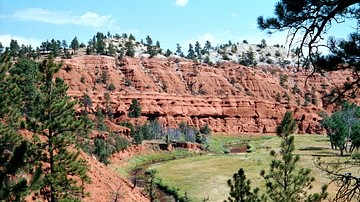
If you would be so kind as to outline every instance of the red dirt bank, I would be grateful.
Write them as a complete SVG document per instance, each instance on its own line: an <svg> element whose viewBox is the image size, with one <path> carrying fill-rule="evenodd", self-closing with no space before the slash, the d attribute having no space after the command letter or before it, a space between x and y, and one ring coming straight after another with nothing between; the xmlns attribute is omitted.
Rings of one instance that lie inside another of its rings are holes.
<svg viewBox="0 0 360 202"><path fill-rule="evenodd" d="M308 79L306 87L305 82L308 74L304 72L296 72L295 68L289 69L278 67L263 67L251 68L233 63L224 63L214 67L186 60L177 61L173 58L168 59L154 58L126 58L119 60L113 57L103 56L83 56L63 61L63 67L59 74L69 85L69 95L79 98L86 92L93 100L93 112L98 104L104 108L105 102L104 93L109 92L111 96L110 103L115 120L119 122L126 116L132 98L138 98L142 108L142 119L157 117L166 127L173 127L182 121L199 127L207 122L214 132L237 133L274 133L276 127L286 110L293 110L298 123L299 133L322 133L323 131L318 123L319 117L318 112L324 110L322 96L330 91L333 86L341 84L350 74L346 72L339 72L329 73L324 77L317 75ZM307 107L303 106L306 96L311 96L318 106L312 105L310 101ZM280 74L288 77L284 85L280 86ZM296 83L300 92L292 95L292 89ZM112 92L106 90L107 85L114 84L115 88ZM103 74L107 75L106 84L99 82ZM278 92L282 97L280 102L276 102L275 97ZM290 97L289 102L286 98L285 93Z"/></svg>

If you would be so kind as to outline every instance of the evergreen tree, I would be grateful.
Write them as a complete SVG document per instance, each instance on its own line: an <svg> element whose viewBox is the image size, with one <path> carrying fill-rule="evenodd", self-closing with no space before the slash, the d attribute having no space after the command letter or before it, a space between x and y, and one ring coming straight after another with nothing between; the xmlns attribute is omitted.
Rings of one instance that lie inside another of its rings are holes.
<svg viewBox="0 0 360 202"><path fill-rule="evenodd" d="M177 44L176 53L178 56L183 57L184 57L184 55L182 51L182 46L181 48L180 44Z"/></svg>
<svg viewBox="0 0 360 202"><path fill-rule="evenodd" d="M76 36L75 36L73 40L72 40L70 44L70 48L74 50L74 54L76 54L76 52L79 48L79 42Z"/></svg>
<svg viewBox="0 0 360 202"><path fill-rule="evenodd" d="M165 56L168 57L173 53L168 49L167 49L165 53Z"/></svg>
<svg viewBox="0 0 360 202"><path fill-rule="evenodd" d="M16 55L17 56L20 49L20 47L17 41L18 40L15 40L11 39L10 44L10 54L15 60Z"/></svg>
<svg viewBox="0 0 360 202"><path fill-rule="evenodd" d="M261 40L260 48L264 48L267 47L266 40L264 39Z"/></svg>
<svg viewBox="0 0 360 202"><path fill-rule="evenodd" d="M95 116L95 120L96 128L101 131L107 131L107 126L106 126L104 121L105 119L104 115L99 105L97 105L96 110Z"/></svg>
<svg viewBox="0 0 360 202"><path fill-rule="evenodd" d="M49 46L49 51L51 51L51 54L55 57L57 57L59 55L61 47L61 42L59 40L57 41L54 39L52 39Z"/></svg>
<svg viewBox="0 0 360 202"><path fill-rule="evenodd" d="M160 42L158 41L156 41L156 46L155 44L156 51L155 49L156 54L161 54L162 50L161 49Z"/></svg>
<svg viewBox="0 0 360 202"><path fill-rule="evenodd" d="M97 53L103 55L101 54L105 54L106 44L104 40L105 38L104 34L100 32L97 32L96 36L96 40L95 47Z"/></svg>
<svg viewBox="0 0 360 202"><path fill-rule="evenodd" d="M27 165L25 160L28 147L26 141L22 140L21 136L15 132L15 130L0 123L0 201L21 201L28 193L29 184L25 177L20 177L19 172L24 169Z"/></svg>
<svg viewBox="0 0 360 202"><path fill-rule="evenodd" d="M146 39L146 45L147 49L146 53L150 54L150 57L154 57L152 56L156 55L155 50L154 52L153 42L150 36L147 36Z"/></svg>
<svg viewBox="0 0 360 202"><path fill-rule="evenodd" d="M192 44L190 42L189 46L188 55L187 54L187 59L195 59L195 52Z"/></svg>
<svg viewBox="0 0 360 202"><path fill-rule="evenodd" d="M129 38L129 40L135 41L136 40L134 36L130 33Z"/></svg>
<svg viewBox="0 0 360 202"><path fill-rule="evenodd" d="M251 188L251 181L246 179L245 171L241 168L240 168L238 172L233 175L233 180L229 179L227 182L228 186L230 187L230 191L229 195L228 200L224 200L226 201L233 202L261 202L260 198L258 195L259 188L255 188L252 193Z"/></svg>
<svg viewBox="0 0 360 202"><path fill-rule="evenodd" d="M129 108L129 110L128 117L132 118L136 118L140 117L141 113L141 108L140 104L139 104L137 99L133 98L135 99L132 99L132 102Z"/></svg>
<svg viewBox="0 0 360 202"><path fill-rule="evenodd" d="M97 158L98 160L106 165L109 163L108 157L112 154L113 150L113 149L104 139L100 138L96 138L94 141L94 149L93 153Z"/></svg>
<svg viewBox="0 0 360 202"><path fill-rule="evenodd" d="M62 44L61 44L64 51L65 52L68 47L68 45L66 41L67 40L62 40Z"/></svg>
<svg viewBox="0 0 360 202"><path fill-rule="evenodd" d="M9 70L10 75L11 83L16 84L16 85L19 90L17 94L18 99L22 100L18 109L21 109L22 114L27 115L31 112L31 108L34 103L34 99L36 94L36 86L39 81L38 80L38 76L39 72L38 65L37 63L31 60L27 59L19 59L17 63Z"/></svg>
<svg viewBox="0 0 360 202"><path fill-rule="evenodd" d="M306 191L312 188L311 184L315 179L310 176L311 169L299 168L297 165L300 159L300 155L294 155L293 152L295 148L294 143L294 138L291 134L295 132L296 128L296 121L292 117L292 112L286 112L282 121L276 130L277 134L281 139L280 151L278 155L273 149L270 153L273 158L270 164L269 172L267 175L263 169L260 175L264 178L266 187L266 193L269 198L274 201L281 202L313 201L320 201L327 197L326 186L324 186L321 193L312 194L308 195Z"/></svg>
<svg viewBox="0 0 360 202"><path fill-rule="evenodd" d="M255 53L253 51L251 47L250 47L248 51L246 53L242 53L242 55L240 59L239 63L245 66L256 66L257 64L255 57Z"/></svg>
<svg viewBox="0 0 360 202"><path fill-rule="evenodd" d="M330 116L325 115L321 123L324 128L325 128L330 139L330 142L333 149L339 149L341 155L344 155L344 152L352 152L356 148L360 146L358 141L360 137L359 129L360 125L360 120L359 122L360 114L360 107L355 104L344 103L341 108Z"/></svg>
<svg viewBox="0 0 360 202"><path fill-rule="evenodd" d="M89 95L85 93L85 95L84 93L81 100L83 105L85 109L85 112L88 112L90 107L91 109L92 107L92 101Z"/></svg>
<svg viewBox="0 0 360 202"><path fill-rule="evenodd" d="M1 121L0 126L0 201L20 201L24 200L24 197L29 194L31 190L36 190L35 186L39 178L39 172L35 172L31 177L30 182L20 173L28 173L27 168L31 169L32 167L29 161L26 160L29 148L29 144L15 131L18 129L21 118L21 100L19 96L20 90L17 85L12 82L13 80L9 78L8 70L11 69L10 57L9 52L6 52L0 56L0 105L2 106L0 110L0 117Z"/></svg>
<svg viewBox="0 0 360 202"><path fill-rule="evenodd" d="M209 53L209 52L212 48L210 41L206 41L203 49L203 54L208 53Z"/></svg>
<svg viewBox="0 0 360 202"><path fill-rule="evenodd" d="M135 53L134 45L133 44L131 40L127 41L126 40L125 45L126 50L125 55L126 55L130 57L134 57Z"/></svg>
<svg viewBox="0 0 360 202"><path fill-rule="evenodd" d="M3 53L4 49L4 47L2 43L0 41L0 55Z"/></svg>
<svg viewBox="0 0 360 202"><path fill-rule="evenodd" d="M110 57L111 56L115 56L116 52L115 45L114 47L113 43L109 43L108 49Z"/></svg>
<svg viewBox="0 0 360 202"><path fill-rule="evenodd" d="M299 41L298 52L299 56L304 63L302 66L307 67L311 65L315 69L314 72L319 71L332 71L340 69L348 69L354 72L354 81L350 82L344 80L344 85L339 94L331 101L334 102L346 96L348 91L351 95L356 92L360 84L359 73L360 61L358 60L360 51L359 41L360 39L358 29L360 15L358 15L359 9L359 1L355 0L340 1L326 0L320 0L316 1L310 0L281 0L276 3L274 11L275 17L265 18L262 16L258 17L258 24L260 29L267 30L271 33L279 30L288 32L288 38L290 39L289 48ZM324 47L324 43L321 42L332 27L345 22L353 22L353 29L346 40L342 39L336 41L335 37L330 37L327 44L329 54L325 56L321 55L319 47ZM298 63L300 66L300 58Z"/></svg>
<svg viewBox="0 0 360 202"><path fill-rule="evenodd" d="M36 105L33 105L32 113L28 114L27 121L28 129L34 133L36 138L34 139L37 150L42 152L38 159L41 163L42 171L44 175L40 194L48 201L54 202L60 200L71 200L78 199L83 196L84 183L89 181L87 174L88 168L84 160L79 159L79 152L72 152L68 148L75 145L76 135L80 131L81 127L80 121L76 117L74 107L77 101L72 101L70 97L66 94L67 86L63 80L57 77L54 80L54 74L59 70L61 66L54 63L51 57L47 60L43 61L40 67L40 83L37 87L37 91L35 99ZM81 180L81 184L77 183Z"/></svg>
<svg viewBox="0 0 360 202"><path fill-rule="evenodd" d="M200 58L201 60L201 46L199 42L197 41L196 40L195 47L195 52L199 60Z"/></svg>

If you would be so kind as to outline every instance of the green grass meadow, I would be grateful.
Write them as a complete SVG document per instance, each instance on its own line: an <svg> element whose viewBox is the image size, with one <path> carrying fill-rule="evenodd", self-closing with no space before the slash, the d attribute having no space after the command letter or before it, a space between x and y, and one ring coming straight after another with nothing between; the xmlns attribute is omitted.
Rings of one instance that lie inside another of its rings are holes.
<svg viewBox="0 0 360 202"><path fill-rule="evenodd" d="M272 150L278 151L281 139L276 136L258 136L252 137L215 135L209 140L209 148L212 153L163 162L149 167L157 171L157 176L161 179L163 183L169 186L178 188L180 193L187 193L192 200L197 201L202 201L205 197L212 201L222 201L228 197L229 189L227 185L227 181L240 168L244 169L248 179L251 179L253 188L257 186L263 191L265 190L263 181L259 174L263 168L266 172L269 168L269 164L272 158L269 153ZM312 174L316 179L313 191L319 191L322 184L328 183L329 179L325 174L315 167L314 159L319 157L323 160L328 161L332 161L339 158L339 151L331 150L329 141L327 137L323 135L297 135L295 138L295 145L296 149L295 153L300 154L301 158L299 166L312 169ZM223 146L230 143L238 143L245 142L250 146L251 153L231 154L224 154L225 150ZM329 186L329 193L334 192L335 187Z"/></svg>

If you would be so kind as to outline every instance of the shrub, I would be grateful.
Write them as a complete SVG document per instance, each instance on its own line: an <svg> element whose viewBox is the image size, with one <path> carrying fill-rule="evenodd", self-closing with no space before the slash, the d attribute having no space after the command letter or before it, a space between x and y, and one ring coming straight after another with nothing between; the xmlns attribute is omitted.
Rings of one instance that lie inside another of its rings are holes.
<svg viewBox="0 0 360 202"><path fill-rule="evenodd" d="M211 129L209 127L207 123L203 126L201 127L200 128L200 133L208 135L211 133Z"/></svg>
<svg viewBox="0 0 360 202"><path fill-rule="evenodd" d="M273 64L273 60L270 58L269 57L266 61L267 64Z"/></svg>
<svg viewBox="0 0 360 202"><path fill-rule="evenodd" d="M275 101L277 102L281 102L281 96L279 92L277 94L276 92Z"/></svg>
<svg viewBox="0 0 360 202"><path fill-rule="evenodd" d="M129 79L125 79L125 86L129 87L130 86L132 85L132 81Z"/></svg>
<svg viewBox="0 0 360 202"><path fill-rule="evenodd" d="M101 74L99 79L98 80L99 83L103 83L106 84L108 80L108 72L105 70L103 70Z"/></svg>
<svg viewBox="0 0 360 202"><path fill-rule="evenodd" d="M107 86L107 90L111 91L115 90L115 85L112 83Z"/></svg>
<svg viewBox="0 0 360 202"><path fill-rule="evenodd" d="M222 55L223 59L224 60L230 60L230 59L226 53L225 53Z"/></svg>
<svg viewBox="0 0 360 202"><path fill-rule="evenodd" d="M288 80L288 76L283 74L281 74L279 80L279 85L283 87L283 88L287 88L287 85L285 84Z"/></svg>
<svg viewBox="0 0 360 202"><path fill-rule="evenodd" d="M82 83L85 83L85 77L82 75L80 79L81 84Z"/></svg>
<svg viewBox="0 0 360 202"><path fill-rule="evenodd" d="M277 50L275 53L276 58L277 57L280 57L281 55L281 53Z"/></svg>
<svg viewBox="0 0 360 202"><path fill-rule="evenodd" d="M357 153L353 153L351 154L351 158L355 160L360 160L360 153L356 152Z"/></svg>
<svg viewBox="0 0 360 202"><path fill-rule="evenodd" d="M139 104L137 99L133 98L135 99L132 99L132 102L129 108L129 110L128 117L131 118L136 118L140 117L141 113L141 108L140 104Z"/></svg>
<svg viewBox="0 0 360 202"><path fill-rule="evenodd" d="M100 138L96 138L94 141L94 149L93 153L97 158L98 160L106 165L109 163L108 157L112 154L113 150L113 149L110 144L107 143L104 139Z"/></svg>
<svg viewBox="0 0 360 202"><path fill-rule="evenodd" d="M125 149L131 145L129 141L125 138L118 136L114 138L114 143L115 151L117 152L121 151Z"/></svg>

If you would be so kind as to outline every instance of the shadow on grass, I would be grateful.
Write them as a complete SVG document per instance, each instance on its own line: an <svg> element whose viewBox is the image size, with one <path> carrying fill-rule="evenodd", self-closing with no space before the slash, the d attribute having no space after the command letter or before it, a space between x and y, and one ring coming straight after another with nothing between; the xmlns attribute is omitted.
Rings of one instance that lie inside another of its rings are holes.
<svg viewBox="0 0 360 202"><path fill-rule="evenodd" d="M299 148L299 151L318 151L328 149L323 147L318 147L314 146L316 147L309 147Z"/></svg>
<svg viewBox="0 0 360 202"><path fill-rule="evenodd" d="M322 139L318 139L312 140L315 142L329 142L330 144L329 139L330 138L320 138Z"/></svg>

